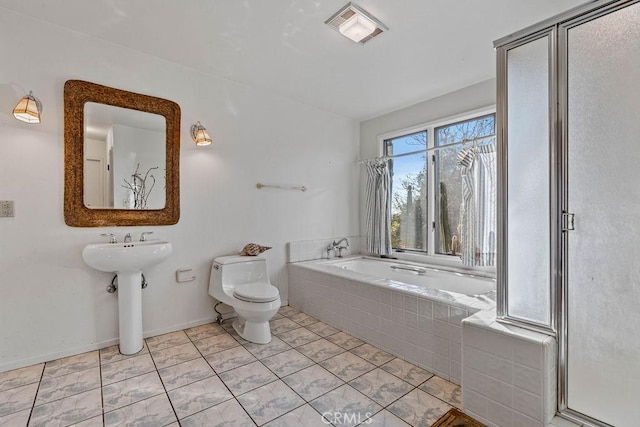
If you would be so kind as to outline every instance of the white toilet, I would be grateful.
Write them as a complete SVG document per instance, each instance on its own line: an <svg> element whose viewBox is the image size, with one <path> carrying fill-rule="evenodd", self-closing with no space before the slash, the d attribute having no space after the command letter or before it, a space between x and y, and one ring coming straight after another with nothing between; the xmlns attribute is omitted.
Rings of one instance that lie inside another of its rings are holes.
<svg viewBox="0 0 640 427"><path fill-rule="evenodd" d="M271 335L269 322L278 311L281 305L281 301L278 289L270 284L265 259L260 257L234 255L215 258L212 265L209 288L209 295L221 302L233 307L239 316L233 323L233 327L240 336L246 340L254 343L265 344L271 342Z"/></svg>

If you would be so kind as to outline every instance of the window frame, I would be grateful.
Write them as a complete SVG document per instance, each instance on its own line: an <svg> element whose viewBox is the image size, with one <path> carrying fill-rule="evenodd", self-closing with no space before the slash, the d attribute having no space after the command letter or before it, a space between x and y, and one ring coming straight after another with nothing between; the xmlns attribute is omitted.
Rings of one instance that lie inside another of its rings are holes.
<svg viewBox="0 0 640 427"><path fill-rule="evenodd" d="M378 152L380 156L386 156L386 145L388 140L426 131L427 135L427 151L427 187L428 191L427 210L427 220L428 228L426 252L412 249L393 250L393 256L399 259L414 262L433 264L462 269L478 271L495 276L496 272L496 266L488 267L472 267L464 266L460 258L456 256L436 253L436 243L435 234L436 228L432 226L436 219L437 191L435 183L436 168L431 155L434 154L436 129L457 123L471 120L490 115L496 115L496 106L493 105L408 127L377 135ZM426 150L419 150L415 153L419 153Z"/></svg>

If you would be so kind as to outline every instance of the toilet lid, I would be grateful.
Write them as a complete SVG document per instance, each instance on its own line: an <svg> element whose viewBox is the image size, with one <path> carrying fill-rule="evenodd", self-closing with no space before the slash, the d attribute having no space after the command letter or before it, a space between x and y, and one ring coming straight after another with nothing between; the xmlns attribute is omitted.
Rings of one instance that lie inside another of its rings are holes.
<svg viewBox="0 0 640 427"><path fill-rule="evenodd" d="M234 288L234 296L241 300L251 302L268 302L275 301L279 296L279 292L277 288L267 283L248 283L250 284L239 285Z"/></svg>

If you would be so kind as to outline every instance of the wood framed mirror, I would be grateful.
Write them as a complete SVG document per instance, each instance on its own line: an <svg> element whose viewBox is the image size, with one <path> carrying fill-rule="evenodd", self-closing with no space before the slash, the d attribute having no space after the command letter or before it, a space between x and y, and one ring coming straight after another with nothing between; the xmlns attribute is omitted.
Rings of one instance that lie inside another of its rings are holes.
<svg viewBox="0 0 640 427"><path fill-rule="evenodd" d="M139 94L78 80L68 80L64 87L64 154L65 168L64 213L65 223L70 226L81 227L167 225L177 224L180 214L179 191L180 118L180 106L174 102L151 96Z"/></svg>

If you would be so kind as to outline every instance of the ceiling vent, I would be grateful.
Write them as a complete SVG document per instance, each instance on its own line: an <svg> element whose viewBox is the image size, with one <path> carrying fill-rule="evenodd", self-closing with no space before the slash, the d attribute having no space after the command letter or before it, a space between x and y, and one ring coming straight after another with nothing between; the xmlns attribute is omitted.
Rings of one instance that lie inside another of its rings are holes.
<svg viewBox="0 0 640 427"><path fill-rule="evenodd" d="M363 9L356 5L350 2L342 8L330 18L325 23L339 31L344 36L357 43L364 44L388 29L383 23Z"/></svg>

